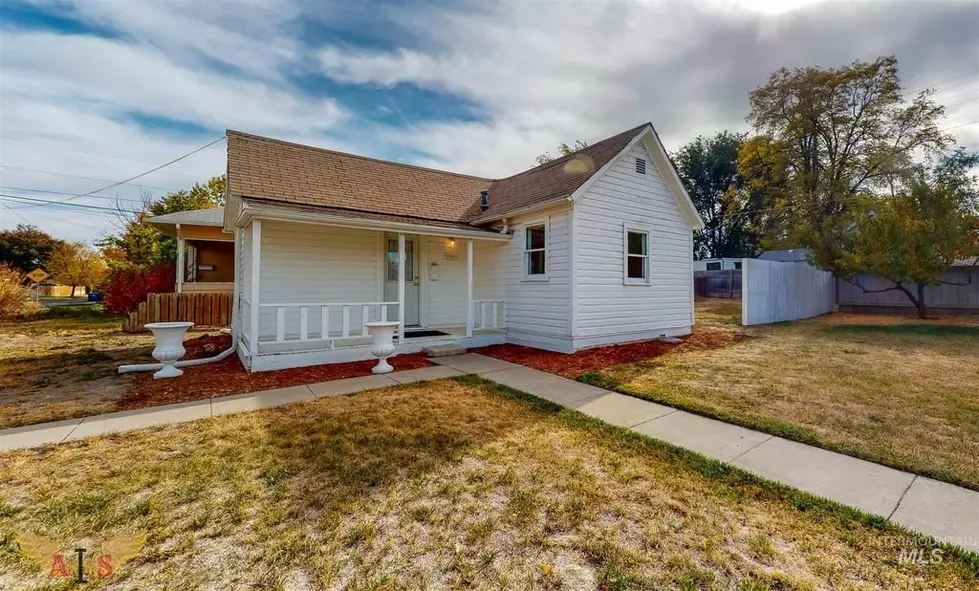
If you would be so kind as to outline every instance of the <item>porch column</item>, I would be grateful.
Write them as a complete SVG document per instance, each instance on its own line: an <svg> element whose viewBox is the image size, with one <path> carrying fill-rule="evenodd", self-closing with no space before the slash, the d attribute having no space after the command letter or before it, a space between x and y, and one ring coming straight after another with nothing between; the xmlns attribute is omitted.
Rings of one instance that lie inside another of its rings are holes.
<svg viewBox="0 0 979 591"><path fill-rule="evenodd" d="M176 286L176 292L181 294L184 281L185 267L185 244L181 234L180 224L176 224L177 240Z"/></svg>
<svg viewBox="0 0 979 591"><path fill-rule="evenodd" d="M474 304L473 299L474 289L473 250L474 244L472 239L467 240L467 313L466 336L470 338L473 334L474 322Z"/></svg>
<svg viewBox="0 0 979 591"><path fill-rule="evenodd" d="M401 343L405 341L405 275L406 269L405 234L399 232L398 237L398 247L399 251L398 258L398 317L399 322L398 333L398 342Z"/></svg>
<svg viewBox="0 0 979 591"><path fill-rule="evenodd" d="M251 251L251 271L250 304L249 308L250 318L249 344L252 355L257 355L259 348L259 333L260 273L261 241L261 220L255 218L252 222Z"/></svg>

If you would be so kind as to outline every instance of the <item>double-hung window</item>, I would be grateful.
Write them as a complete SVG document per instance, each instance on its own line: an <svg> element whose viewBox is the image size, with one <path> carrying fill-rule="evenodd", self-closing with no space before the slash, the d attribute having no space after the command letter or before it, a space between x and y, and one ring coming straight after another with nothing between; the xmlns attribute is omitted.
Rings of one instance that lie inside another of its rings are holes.
<svg viewBox="0 0 979 591"><path fill-rule="evenodd" d="M625 254L624 267L624 282L628 284L649 284L650 271L649 266L649 238L648 231L634 227L624 226L624 250Z"/></svg>
<svg viewBox="0 0 979 591"><path fill-rule="evenodd" d="M546 223L527 225L525 231L524 266L524 279L531 280L543 280L547 278L547 257L546 253L547 231Z"/></svg>

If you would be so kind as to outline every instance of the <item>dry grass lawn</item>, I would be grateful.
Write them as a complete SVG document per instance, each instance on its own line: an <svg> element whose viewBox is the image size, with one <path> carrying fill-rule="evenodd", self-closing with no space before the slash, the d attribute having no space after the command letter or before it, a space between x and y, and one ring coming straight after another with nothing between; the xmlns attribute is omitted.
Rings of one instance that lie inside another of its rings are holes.
<svg viewBox="0 0 979 591"><path fill-rule="evenodd" d="M891 543L902 531L833 505L759 481L740 472L469 377L368 392L33 450L0 454L0 588L42 589L49 579L14 551L14 531L56 538L68 548L139 530L148 532L147 547L111 580L89 583L88 589L384 589L417 588L535 589L961 589L974 588L978 557L950 552L938 565L901 564Z"/></svg>
<svg viewBox="0 0 979 591"><path fill-rule="evenodd" d="M116 369L121 363L152 362L153 337L148 334L128 334L120 332L120 318L102 315L100 308L92 306L66 306L51 309L37 318L0 323L0 429L14 426L66 419L116 410L116 402L125 395L133 379L132 375L118 375Z"/></svg>
<svg viewBox="0 0 979 591"><path fill-rule="evenodd" d="M974 488L979 489L979 346L979 318L960 317L921 321L915 319L865 315L834 314L814 319L745 329L745 338L723 348L698 350L680 349L653 360L610 368L583 379L631 394ZM740 302L709 300L699 303L697 331L738 330Z"/></svg>

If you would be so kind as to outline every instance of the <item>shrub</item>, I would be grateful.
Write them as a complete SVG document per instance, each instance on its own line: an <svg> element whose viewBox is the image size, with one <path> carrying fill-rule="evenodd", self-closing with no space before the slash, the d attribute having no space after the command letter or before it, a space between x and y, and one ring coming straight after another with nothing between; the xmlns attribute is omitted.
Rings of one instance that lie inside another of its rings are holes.
<svg viewBox="0 0 979 591"><path fill-rule="evenodd" d="M27 289L21 285L22 279L21 274L16 270L6 264L0 264L0 318L8 318L23 313L30 300L30 297Z"/></svg>
<svg viewBox="0 0 979 591"><path fill-rule="evenodd" d="M168 293L174 291L175 273L173 266L166 264L162 264L153 267L142 269L138 268L114 270L105 282L103 290L103 298L105 309L109 314L124 314L135 310L140 302L145 301L148 294L155 293Z"/></svg>

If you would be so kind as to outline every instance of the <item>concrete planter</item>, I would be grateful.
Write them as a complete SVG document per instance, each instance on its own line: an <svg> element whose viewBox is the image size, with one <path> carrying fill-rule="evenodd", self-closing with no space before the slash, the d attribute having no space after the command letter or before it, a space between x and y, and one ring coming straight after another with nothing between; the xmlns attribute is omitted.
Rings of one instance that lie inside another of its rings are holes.
<svg viewBox="0 0 979 591"><path fill-rule="evenodd" d="M162 322L145 324L145 328L151 330L155 338L155 347L152 353L153 357L162 364L162 368L153 374L155 379L181 376L183 372L174 365L186 352L183 343L184 336L188 329L195 325L191 322Z"/></svg>
<svg viewBox="0 0 979 591"><path fill-rule="evenodd" d="M373 338L371 353L379 359L379 363L372 369L372 373L377 374L391 373L394 368L387 362L387 358L394 354L395 350L393 339L395 329L399 326L399 322L393 321L386 321L382 322L369 322L365 324Z"/></svg>

